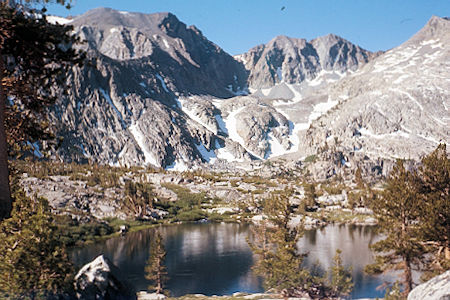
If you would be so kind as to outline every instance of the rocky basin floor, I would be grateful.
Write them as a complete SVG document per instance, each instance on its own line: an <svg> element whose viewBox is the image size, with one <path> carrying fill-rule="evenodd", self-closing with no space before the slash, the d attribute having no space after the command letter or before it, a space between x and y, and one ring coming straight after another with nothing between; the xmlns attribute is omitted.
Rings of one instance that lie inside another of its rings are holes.
<svg viewBox="0 0 450 300"><path fill-rule="evenodd" d="M268 177L229 173L210 173L198 171L180 173L140 168L122 168L82 165L65 165L41 163L28 164L18 163L16 167L24 172L19 179L21 185L29 195L38 195L46 198L56 214L68 215L82 223L94 220L129 219L137 219L148 222L217 221L248 222L258 222L264 219L262 207L264 199L286 192L293 207L297 207L297 215L292 219L293 225L302 221L308 227L318 227L332 222L365 225L373 225L377 222L372 216L372 211L365 206L376 188L370 188L368 184L337 180L320 182L314 182L295 176L274 176ZM196 202L184 211L178 207L187 201ZM138 199L143 197L151 198L146 202L138 203ZM144 190L138 190L147 188L148 195L144 197ZM131 197L136 201L131 203ZM134 185L130 188L131 181Z"/></svg>

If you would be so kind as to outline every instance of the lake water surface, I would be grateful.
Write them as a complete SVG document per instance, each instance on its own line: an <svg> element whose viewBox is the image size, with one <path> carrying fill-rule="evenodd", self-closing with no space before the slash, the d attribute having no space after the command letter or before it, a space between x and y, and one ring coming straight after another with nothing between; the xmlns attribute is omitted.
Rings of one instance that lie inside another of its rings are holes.
<svg viewBox="0 0 450 300"><path fill-rule="evenodd" d="M238 291L245 292L263 292L261 280L251 272L254 259L246 241L250 231L248 224L209 224L186 224L170 226L162 226L158 228L164 238L167 253L166 262L169 278L167 286L173 296L199 293L207 295L227 295ZM336 249L341 249L344 265L352 265L355 285L351 298L379 297L384 295L384 291L377 291L375 288L390 278L379 276L375 277L364 274L363 270L365 265L372 262L372 255L367 245L374 241L376 237L372 227L365 226L337 225L329 225L321 229L309 230L299 242L299 247L302 252L310 252L305 265L309 266L318 261L322 269L328 269L331 265ZM154 229L127 234L126 236L114 238L73 250L70 255L77 266L81 266L103 253L120 269L137 291L146 290L149 283L144 277L144 268L149 255L149 248Z"/></svg>

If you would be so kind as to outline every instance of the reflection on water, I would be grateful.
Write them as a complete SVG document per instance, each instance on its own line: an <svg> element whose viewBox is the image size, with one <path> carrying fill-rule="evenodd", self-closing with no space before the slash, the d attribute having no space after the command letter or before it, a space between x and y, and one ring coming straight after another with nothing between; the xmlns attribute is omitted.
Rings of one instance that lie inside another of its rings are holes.
<svg viewBox="0 0 450 300"><path fill-rule="evenodd" d="M249 225L239 224L185 224L173 226L165 226L158 229L164 237L167 254L166 261L169 277L168 288L173 296L178 296L193 293L200 293L208 295L219 295L230 294L237 291L250 292L262 292L261 280L252 274L251 269L253 262L253 256L247 244L246 239L249 233ZM326 269L330 267L337 248L342 249L343 264L352 265L355 285L352 297L371 297L382 296L383 292L376 291L376 287L382 283L383 278L367 276L363 272L364 265L372 262L368 244L376 238L371 227L339 225L330 225L319 230L309 230L299 242L300 250L309 254L306 264L310 267L314 262L319 261L321 269ZM146 290L149 283L144 277L144 267L149 254L150 241L153 230L145 230L138 232L132 233L78 249L74 249L71 254L73 261L79 266L83 265L102 253L112 260L121 270L137 290Z"/></svg>
<svg viewBox="0 0 450 300"><path fill-rule="evenodd" d="M352 266L352 270L353 280L355 284L352 294L352 298L375 297L382 297L385 291L378 291L375 289L385 281L392 280L387 276L369 276L364 273L364 266L373 262L372 255L368 247L369 244L377 241L373 227L367 226L341 225L329 225L321 229L306 231L304 237L299 242L299 248L303 252L309 252L306 262L307 266L312 266L315 262L319 261L321 270L326 270L332 266L333 260L336 249L342 249L342 254L343 264L347 266Z"/></svg>

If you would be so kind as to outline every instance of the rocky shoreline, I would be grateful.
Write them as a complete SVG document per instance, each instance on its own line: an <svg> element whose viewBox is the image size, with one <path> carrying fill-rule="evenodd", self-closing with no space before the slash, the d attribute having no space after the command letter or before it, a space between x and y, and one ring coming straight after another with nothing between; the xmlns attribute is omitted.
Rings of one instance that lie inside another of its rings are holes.
<svg viewBox="0 0 450 300"><path fill-rule="evenodd" d="M180 297L172 298L162 294L152 293L145 291L141 291L136 293L130 289L130 285L123 279L119 269L113 265L111 261L101 254L91 262L82 267L76 276L74 284L78 299L126 299L149 300L168 300L172 299L185 300L193 299L202 300L210 300L214 299L225 300L266 300L287 299L279 294L267 292L263 293L246 293L236 292L231 295L217 296L206 296L201 294L185 295ZM447 299L450 295L450 271L446 272L428 281L415 287L409 295L408 300L430 299L443 300ZM310 296L306 295L301 297L290 297L289 300L305 300L312 299ZM332 298L337 300L342 298Z"/></svg>

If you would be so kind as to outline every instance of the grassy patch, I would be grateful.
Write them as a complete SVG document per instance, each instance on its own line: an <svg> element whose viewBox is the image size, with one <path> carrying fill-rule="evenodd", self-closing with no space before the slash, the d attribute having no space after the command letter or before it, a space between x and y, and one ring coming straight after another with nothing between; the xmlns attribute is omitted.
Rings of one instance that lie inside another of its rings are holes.
<svg viewBox="0 0 450 300"><path fill-rule="evenodd" d="M314 155L310 155L305 158L304 162L307 163L312 163L316 161L317 159L317 155L313 154Z"/></svg>

